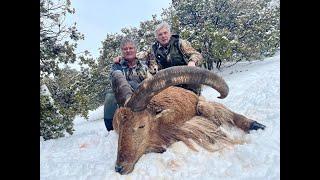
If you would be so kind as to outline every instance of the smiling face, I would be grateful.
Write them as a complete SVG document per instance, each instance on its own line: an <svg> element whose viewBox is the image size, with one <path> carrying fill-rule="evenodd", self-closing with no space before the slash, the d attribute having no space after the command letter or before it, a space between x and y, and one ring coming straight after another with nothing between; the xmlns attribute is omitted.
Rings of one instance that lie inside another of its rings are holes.
<svg viewBox="0 0 320 180"><path fill-rule="evenodd" d="M124 58L125 59L129 61L131 61L135 59L136 57L136 53L137 51L135 45L132 43L129 42L127 43L121 48L122 54L122 55Z"/></svg>
<svg viewBox="0 0 320 180"><path fill-rule="evenodd" d="M133 171L134 166L139 159L146 151L148 145L150 128L150 121L151 115L147 112L143 111L139 112L133 112L127 108L120 108L116 114L113 120L120 122L121 124L119 128L118 151L116 164L114 169L121 174L127 174Z"/></svg>
<svg viewBox="0 0 320 180"><path fill-rule="evenodd" d="M168 45L170 40L171 34L170 30L166 27L164 27L160 29L156 32L156 38L159 43L164 46Z"/></svg>

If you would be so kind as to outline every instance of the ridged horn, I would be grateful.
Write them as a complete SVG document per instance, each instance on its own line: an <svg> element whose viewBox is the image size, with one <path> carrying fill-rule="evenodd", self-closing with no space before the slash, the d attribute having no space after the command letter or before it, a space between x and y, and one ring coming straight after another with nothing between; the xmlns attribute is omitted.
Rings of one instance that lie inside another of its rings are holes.
<svg viewBox="0 0 320 180"><path fill-rule="evenodd" d="M119 70L112 72L111 76L112 82L112 88L116 98L117 104L123 107L127 99L129 99L133 93L130 85L123 74L120 70Z"/></svg>
<svg viewBox="0 0 320 180"><path fill-rule="evenodd" d="M225 81L220 77L214 73L206 69L197 67L185 66L175 66L173 67L167 68L160 71L154 76L150 78L144 80L139 86L125 105L126 107L130 107L133 111L139 111L144 110L147 106L152 97L160 92L164 89L170 86L182 84L202 84L207 85L218 91L221 95L217 98L224 98L228 95L229 89Z"/></svg>

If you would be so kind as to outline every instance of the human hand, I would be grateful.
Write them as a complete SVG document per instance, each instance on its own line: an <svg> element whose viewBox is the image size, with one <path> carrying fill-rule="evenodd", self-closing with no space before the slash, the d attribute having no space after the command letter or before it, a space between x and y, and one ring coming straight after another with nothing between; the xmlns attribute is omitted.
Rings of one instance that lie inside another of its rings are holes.
<svg viewBox="0 0 320 180"><path fill-rule="evenodd" d="M116 64L118 64L120 62L121 56L116 56L118 57L113 58L113 62Z"/></svg>
<svg viewBox="0 0 320 180"><path fill-rule="evenodd" d="M188 66L196 66L194 61L189 61L188 64Z"/></svg>

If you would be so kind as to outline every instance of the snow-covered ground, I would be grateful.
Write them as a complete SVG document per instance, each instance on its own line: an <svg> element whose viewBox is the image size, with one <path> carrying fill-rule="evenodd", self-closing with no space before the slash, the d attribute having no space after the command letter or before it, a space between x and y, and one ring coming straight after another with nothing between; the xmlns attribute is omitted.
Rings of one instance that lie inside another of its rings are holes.
<svg viewBox="0 0 320 180"><path fill-rule="evenodd" d="M232 130L231 134L246 141L242 144L216 152L209 152L197 145L198 152L194 152L181 142L175 143L162 154L154 153L143 155L137 163L132 173L128 175L121 175L115 172L114 167L116 159L118 135L112 130L109 134L105 128L103 120L103 106L89 113L89 121L79 117L75 117L75 131L73 135L58 139L45 141L40 138L40 179L45 180L89 180L118 179L214 179L267 180L280 179L280 54L273 57L250 62L241 62L229 68L222 68L223 72L216 72L226 80L229 87L229 95L224 99L217 99L218 93L213 89L205 87L202 94L209 100L219 102L236 112L242 114L267 126L265 130L254 131L249 134L242 133L236 129Z"/></svg>

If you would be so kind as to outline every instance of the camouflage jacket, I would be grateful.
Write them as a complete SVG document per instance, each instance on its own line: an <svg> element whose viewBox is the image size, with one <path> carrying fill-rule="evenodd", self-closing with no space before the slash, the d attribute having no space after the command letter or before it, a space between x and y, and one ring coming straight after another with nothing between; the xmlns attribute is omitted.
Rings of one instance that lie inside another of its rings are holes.
<svg viewBox="0 0 320 180"><path fill-rule="evenodd" d="M111 75L113 71L120 70L122 71L128 82L131 86L134 91L138 86L144 79L148 77L148 68L145 63L145 61L137 60L136 61L136 65L130 68L128 65L127 61L121 58L120 63L114 64L112 65L110 73L110 80L112 77Z"/></svg>

